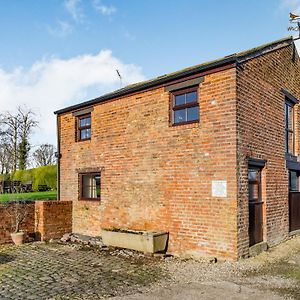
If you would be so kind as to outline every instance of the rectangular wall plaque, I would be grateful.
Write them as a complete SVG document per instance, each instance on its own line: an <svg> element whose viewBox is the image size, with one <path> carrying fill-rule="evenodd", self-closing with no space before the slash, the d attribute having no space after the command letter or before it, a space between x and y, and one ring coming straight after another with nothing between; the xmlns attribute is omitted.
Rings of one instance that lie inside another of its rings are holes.
<svg viewBox="0 0 300 300"><path fill-rule="evenodd" d="M227 196L227 181L223 180L213 180L212 183L212 197L219 197L226 198Z"/></svg>

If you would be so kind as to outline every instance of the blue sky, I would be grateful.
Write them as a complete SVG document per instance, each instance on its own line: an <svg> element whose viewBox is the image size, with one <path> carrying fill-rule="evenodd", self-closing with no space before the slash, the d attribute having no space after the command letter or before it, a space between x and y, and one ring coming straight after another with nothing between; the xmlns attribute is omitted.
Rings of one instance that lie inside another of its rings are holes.
<svg viewBox="0 0 300 300"><path fill-rule="evenodd" d="M39 1L35 0L0 0L0 110L13 110L16 105L26 105L35 109L42 123L35 136L35 142L55 142L55 119L52 112L57 109L95 97L119 87L115 69L120 69L126 84L150 78L246 49L290 35L286 28L289 26L288 15L290 11L300 12L300 0L258 0L254 1L236 0L216 1L190 0L63 0Z"/></svg>
<svg viewBox="0 0 300 300"><path fill-rule="evenodd" d="M86 53L94 54L103 49L111 49L115 56L128 63L132 63L142 66L144 74L149 78L165 72L170 72L177 69L258 45L287 35L288 17L289 7L282 4L288 1L272 0L255 1L237 0L216 1L192 0L150 0L104 0L98 3L116 9L109 14L103 15L94 8L93 1L86 0L78 1L77 7L78 13L77 20L66 8L66 1L55 0L47 1L32 1L0 0L0 36L1 40L0 55L0 65L8 70L18 66L30 67L35 61L45 56L50 56L54 55L61 58L67 58ZM61 29L64 23L69 29Z"/></svg>

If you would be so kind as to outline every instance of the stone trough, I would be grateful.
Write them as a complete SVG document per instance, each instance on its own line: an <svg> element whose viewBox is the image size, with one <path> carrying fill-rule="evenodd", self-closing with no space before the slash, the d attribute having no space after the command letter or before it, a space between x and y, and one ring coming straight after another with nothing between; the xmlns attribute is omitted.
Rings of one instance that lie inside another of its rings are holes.
<svg viewBox="0 0 300 300"><path fill-rule="evenodd" d="M139 231L130 230L112 229L102 229L102 240L105 245L110 246L130 249L132 250L141 251L146 253L150 253L165 252L167 248L168 237L168 233L166 232Z"/></svg>

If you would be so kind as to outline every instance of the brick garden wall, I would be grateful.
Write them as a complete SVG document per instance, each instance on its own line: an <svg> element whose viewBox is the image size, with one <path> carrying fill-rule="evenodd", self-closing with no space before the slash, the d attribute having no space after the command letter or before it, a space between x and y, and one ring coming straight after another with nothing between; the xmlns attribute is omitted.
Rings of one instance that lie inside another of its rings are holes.
<svg viewBox="0 0 300 300"><path fill-rule="evenodd" d="M287 236L289 228L288 211L288 174L285 159L285 133L284 110L285 96L280 90L284 87L300 100L300 66L298 57L293 58L293 46L289 46L247 61L238 68L237 78L238 100L237 107L238 133L238 161L239 211L238 216L239 238L238 244L239 256L247 255L249 246L248 231L248 182L247 175L248 169L247 156L267 160L262 176L263 188L262 194L264 202L264 240L271 245L276 244ZM295 112L297 121L295 125L296 137L296 155L299 155L299 105L295 105Z"/></svg>
<svg viewBox="0 0 300 300"><path fill-rule="evenodd" d="M35 230L39 240L46 241L44 240L56 239L62 237L66 233L72 232L72 203L69 201L41 201L35 203Z"/></svg>
<svg viewBox="0 0 300 300"><path fill-rule="evenodd" d="M47 240L59 238L65 233L72 231L72 203L69 201L38 201L36 202L26 203L27 216L24 223L20 228L27 233L27 240L31 240L35 239L40 240ZM11 231L11 217L8 212L9 206L6 204L0 204L0 244L12 242L10 235Z"/></svg>
<svg viewBox="0 0 300 300"><path fill-rule="evenodd" d="M173 253L185 252L200 255L212 255L225 258L237 258L237 225L236 114L236 68L231 68L204 76L204 82L199 86L200 123L177 126L171 126L169 117L170 95L161 87L94 106L92 114L92 139L88 141L75 142L75 118L70 112L59 116L61 142L60 146L61 152L61 200L73 200L73 232L90 235L101 235L101 227L115 227L142 230L165 230L170 233L169 251ZM78 201L78 173L89 171L101 171L101 201ZM212 180L227 180L228 198L212 198L211 191Z"/></svg>

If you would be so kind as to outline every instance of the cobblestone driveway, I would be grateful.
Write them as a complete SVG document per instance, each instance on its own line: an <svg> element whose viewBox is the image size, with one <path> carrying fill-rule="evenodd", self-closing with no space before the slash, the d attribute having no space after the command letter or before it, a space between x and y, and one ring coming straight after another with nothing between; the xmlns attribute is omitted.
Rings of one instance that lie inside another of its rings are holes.
<svg viewBox="0 0 300 300"><path fill-rule="evenodd" d="M150 257L127 250L91 248L77 244L39 243L28 244L20 247L10 246L0 246L0 300L13 299L99 299L111 297L116 300L180 300L203 299L212 300L216 299L249 300L263 299L267 300L300 299L300 236L289 240L254 258L233 262L223 262L213 263L190 260L182 260L171 257L164 258Z"/></svg>
<svg viewBox="0 0 300 300"><path fill-rule="evenodd" d="M126 252L121 252L124 256L120 256L120 252L96 251L75 245L50 244L34 243L25 245L20 247L4 246L0 248L0 299L86 299L100 299L110 296L125 295L129 293L135 293L146 286L157 281L164 276L160 267L156 262L160 262L158 258L148 258L141 255L126 258Z"/></svg>

